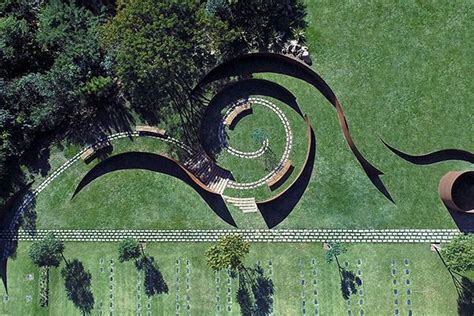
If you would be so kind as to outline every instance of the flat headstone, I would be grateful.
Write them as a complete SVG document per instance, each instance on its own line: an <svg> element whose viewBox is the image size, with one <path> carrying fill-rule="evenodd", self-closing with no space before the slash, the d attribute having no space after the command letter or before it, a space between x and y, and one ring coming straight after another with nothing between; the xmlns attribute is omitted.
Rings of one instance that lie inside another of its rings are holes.
<svg viewBox="0 0 474 316"><path fill-rule="evenodd" d="M31 302L32 300L32 295L26 295L25 298L26 302Z"/></svg>

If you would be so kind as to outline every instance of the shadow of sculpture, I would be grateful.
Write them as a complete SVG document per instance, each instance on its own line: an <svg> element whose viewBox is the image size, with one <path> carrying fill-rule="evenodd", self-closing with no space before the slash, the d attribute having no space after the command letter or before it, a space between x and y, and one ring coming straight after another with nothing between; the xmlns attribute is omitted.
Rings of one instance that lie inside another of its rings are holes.
<svg viewBox="0 0 474 316"><path fill-rule="evenodd" d="M112 156L102 161L95 166L82 178L75 191L72 198L74 198L83 188L96 179L108 173L120 170L141 169L161 173L172 176L184 182L193 188L216 214L227 223L236 227L236 224L231 215L221 195L215 193L210 191L196 178L175 160L161 155L149 153L137 152L128 152Z"/></svg>
<svg viewBox="0 0 474 316"><path fill-rule="evenodd" d="M474 153L462 150L456 149L449 149L441 150L422 155L411 155L403 152L390 145L383 140L382 141L385 146L398 156L403 159L411 163L418 165L427 165L446 161L453 160L464 161L474 163Z"/></svg>
<svg viewBox="0 0 474 316"><path fill-rule="evenodd" d="M256 203L268 228L272 228L280 223L290 214L301 198L305 191L310 181L315 160L316 146L316 141L314 132L308 120L306 122L308 126L308 136L309 140L307 156L300 172L294 181L282 192L276 196L270 199Z"/></svg>
<svg viewBox="0 0 474 316"><path fill-rule="evenodd" d="M265 52L260 52L243 55L227 61L219 65L213 69L205 76L201 80L194 88L193 93L197 94L202 93L204 86L214 81L238 76L243 77L248 77L255 73L274 73L286 75L303 80L317 89L336 109L338 121L346 141L348 145L369 179L378 190L388 199L392 202L394 202L390 194L380 178L383 173L368 161L358 149L353 140L350 134L349 127L341 105L335 94L329 86L312 68L298 60L288 56L275 53Z"/></svg>
<svg viewBox="0 0 474 316"><path fill-rule="evenodd" d="M474 216L471 214L460 212L451 208L447 205L443 203L448 211L459 230L465 233L474 233Z"/></svg>

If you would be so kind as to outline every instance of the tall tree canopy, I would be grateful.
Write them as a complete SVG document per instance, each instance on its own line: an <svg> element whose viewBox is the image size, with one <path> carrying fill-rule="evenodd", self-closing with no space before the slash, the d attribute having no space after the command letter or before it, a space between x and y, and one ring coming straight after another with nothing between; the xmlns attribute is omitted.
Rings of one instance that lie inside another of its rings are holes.
<svg viewBox="0 0 474 316"><path fill-rule="evenodd" d="M468 272L474 280L474 234L469 234L467 235L460 235L455 238L443 248L441 252L446 263L449 268L459 273Z"/></svg>
<svg viewBox="0 0 474 316"><path fill-rule="evenodd" d="M98 39L98 27L105 20L101 13L96 14L83 6L80 1L61 1L57 0L43 1L8 0L0 2L0 210L6 198L24 184L25 180L22 174L22 164L28 166L28 160L35 160L36 147L46 139L50 140L70 134L83 122L94 116L107 99L107 93L111 88L113 81L109 74L109 69L104 52L100 47ZM99 7L101 1L94 1Z"/></svg>
<svg viewBox="0 0 474 316"><path fill-rule="evenodd" d="M235 272L243 268L243 262L250 249L250 243L243 239L242 235L227 235L222 238L220 242L207 249L206 253L207 263L214 271L223 270L229 268Z"/></svg>
<svg viewBox="0 0 474 316"><path fill-rule="evenodd" d="M175 113L179 113L182 123L189 119L192 115L188 98L189 91L202 73L216 63L217 55L224 55L234 35L224 22L215 17L205 14L204 5L197 1L189 0L168 0L164 1L142 0L129 0L122 3L116 15L103 28L102 39L104 45L115 57L115 69L119 77L131 99L133 107L148 120L157 120L170 113L169 108Z"/></svg>
<svg viewBox="0 0 474 316"><path fill-rule="evenodd" d="M36 266L43 267L58 267L61 261L63 250L64 252L64 246L61 240L57 239L52 233L49 233L43 240L36 241L32 244L30 249L29 254L31 260Z"/></svg>

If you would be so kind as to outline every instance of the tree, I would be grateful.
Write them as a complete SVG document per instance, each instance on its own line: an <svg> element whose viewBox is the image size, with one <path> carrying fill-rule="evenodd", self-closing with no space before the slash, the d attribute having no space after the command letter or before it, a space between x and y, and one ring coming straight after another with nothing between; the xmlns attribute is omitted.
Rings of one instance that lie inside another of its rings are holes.
<svg viewBox="0 0 474 316"><path fill-rule="evenodd" d="M135 260L139 258L141 254L141 251L139 243L137 240L131 238L127 238L122 241L119 247L119 261L122 262L133 260Z"/></svg>
<svg viewBox="0 0 474 316"><path fill-rule="evenodd" d="M329 242L329 248L325 256L327 263L331 263L335 259L339 268L341 267L339 262L338 260L338 256L339 256L347 251L346 247L342 244L338 242Z"/></svg>
<svg viewBox="0 0 474 316"><path fill-rule="evenodd" d="M44 239L34 242L31 246L29 251L29 255L31 260L36 266L41 267L58 267L63 257L64 246L62 241L56 238L53 233L49 233Z"/></svg>
<svg viewBox="0 0 474 316"><path fill-rule="evenodd" d="M238 272L244 268L243 262L250 249L250 242L244 240L241 235L227 235L222 238L220 242L207 249L206 253L207 263L212 269L217 271L229 268L235 273Z"/></svg>
<svg viewBox="0 0 474 316"><path fill-rule="evenodd" d="M94 304L94 299L93 294L91 288L91 275L89 271L86 271L82 263L79 260L75 259L70 262L62 269L61 274L64 280L65 288L68 299L72 301L75 306L81 310L84 314L92 311Z"/></svg>
<svg viewBox="0 0 474 316"><path fill-rule="evenodd" d="M305 6L302 0L273 1L263 0L240 0L236 1L229 1L229 5L231 13L223 18L228 22L230 29L234 30L238 30L239 37L238 41L242 49L247 51L257 49L281 48L282 44L292 38L294 29L303 29L306 27L305 16Z"/></svg>
<svg viewBox="0 0 474 316"><path fill-rule="evenodd" d="M469 234L467 235L459 235L452 239L452 241L442 248L441 253L445 261L448 268L458 273L474 273L474 234Z"/></svg>
<svg viewBox="0 0 474 316"><path fill-rule="evenodd" d="M189 98L189 94L193 86L205 71L217 63L218 56L225 56L229 44L235 36L235 32L230 32L224 22L205 13L204 3L192 0L174 1L132 0L122 2L116 15L102 28L101 37L103 45L115 61L115 70L135 110L146 120L155 123L165 119L165 123L174 124L178 120L181 125L177 132L183 131L184 135L191 137L197 128L196 113L200 105Z"/></svg>

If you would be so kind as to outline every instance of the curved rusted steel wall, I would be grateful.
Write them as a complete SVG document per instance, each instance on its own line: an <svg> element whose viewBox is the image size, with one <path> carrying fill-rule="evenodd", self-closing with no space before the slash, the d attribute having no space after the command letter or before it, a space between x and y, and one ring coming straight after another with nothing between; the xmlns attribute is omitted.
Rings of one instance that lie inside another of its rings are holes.
<svg viewBox="0 0 474 316"><path fill-rule="evenodd" d="M371 181L378 190L391 201L394 202L390 194L380 178L383 173L368 161L359 150L351 137L348 124L345 117L343 109L335 94L326 82L310 67L297 59L288 56L275 53L265 52L259 52L239 56L223 63L214 68L205 76L201 80L194 89L193 93L199 94L205 85L217 80L235 76L248 76L257 73L275 73L287 75L296 78L300 79L310 84L323 94L323 95L336 109L338 120L345 139L354 155Z"/></svg>
<svg viewBox="0 0 474 316"><path fill-rule="evenodd" d="M459 171L451 171L444 175L440 181L439 188L439 194L441 199L446 206L454 210L465 213L474 214L474 209L466 209L460 206L458 200L457 202L453 193L456 187L462 181L463 177L470 177L474 178L474 171L467 171L463 172ZM474 199L474 195L470 198Z"/></svg>
<svg viewBox="0 0 474 316"><path fill-rule="evenodd" d="M313 128L308 118L305 115L305 120L307 127L308 140L307 153L305 160L299 173L292 183L284 190L277 195L269 199L262 201L256 203L268 227L272 228L280 223L291 213L305 191L309 183L314 165L316 146L316 142Z"/></svg>
<svg viewBox="0 0 474 316"><path fill-rule="evenodd" d="M72 198L80 192L83 188L96 179L104 175L115 171L122 170L139 169L163 173L174 177L190 185L203 199L216 214L229 224L236 227L236 224L231 215L221 195L211 190L189 171L178 161L165 155L142 152L126 152L109 157L102 161L88 171L77 186Z"/></svg>

